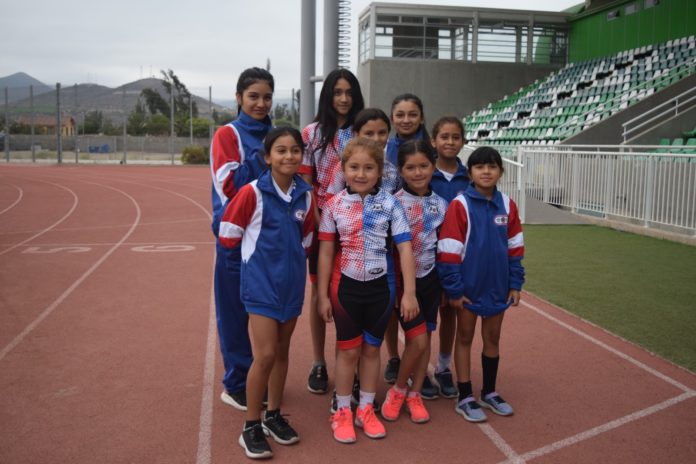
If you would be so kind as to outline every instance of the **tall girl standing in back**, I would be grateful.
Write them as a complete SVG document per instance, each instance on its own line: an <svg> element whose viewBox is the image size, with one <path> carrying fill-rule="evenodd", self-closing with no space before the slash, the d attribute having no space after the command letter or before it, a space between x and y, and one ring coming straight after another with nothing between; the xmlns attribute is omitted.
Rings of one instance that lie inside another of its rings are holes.
<svg viewBox="0 0 696 464"><path fill-rule="evenodd" d="M458 195L466 190L470 182L468 172L459 159L458 155L466 141L464 137L464 127L461 121L455 117L448 116L440 118L433 126L432 133L432 144L437 153L436 168L431 181L431 189L449 204ZM456 330L456 311L450 307L447 299L443 298L440 308L439 349L438 359L434 374L441 397L454 398L459 394L454 384L450 367L453 346Z"/></svg>
<svg viewBox="0 0 696 464"><path fill-rule="evenodd" d="M469 156L467 164L472 183L463 194L458 195L450 204L439 236L437 264L442 286L447 294L451 306L456 309L458 322L455 349L455 360L459 397L455 410L470 422L481 422L487 420L481 406L490 408L494 413L505 416L513 414L513 410L496 391L496 384L499 361L499 342L504 314L507 307L519 305L521 287L524 281L524 270L521 263L524 252L522 228L516 205L508 196L498 191L496 185L503 173L502 157L494 148L480 147ZM481 317L481 333L483 341L482 363L483 383L479 402L474 398L470 376L471 348L477 321Z"/></svg>
<svg viewBox="0 0 696 464"><path fill-rule="evenodd" d="M411 236L406 216L397 199L377 187L384 163L382 147L370 139L357 138L347 144L342 156L342 164L347 187L328 201L322 214L319 235L318 309L326 322L335 321L337 341L336 379L337 411L332 417L333 436L338 442L353 443L356 439L351 408L351 394L354 372L359 363L360 393L355 422L371 438L382 438L387 432L375 414L373 405L380 368L379 351L385 329L393 308L393 298L387 278L387 252L392 241L400 252L404 291L400 308L405 320L410 321L419 312L415 291L415 263L411 248ZM340 259L336 260L337 273L332 277L336 246L341 248Z"/></svg>
<svg viewBox="0 0 696 464"><path fill-rule="evenodd" d="M238 118L216 131L210 148L210 163L212 178L213 232L217 238L221 216L228 201L235 196L241 187L257 178L266 167L263 157L259 155L263 139L272 127L271 121L268 115L271 109L274 86L273 76L265 69L249 68L242 72L237 82L236 95L238 106ZM217 240L216 245L216 259L214 275L214 287L218 333L224 368L222 401L240 410L246 410L246 377L252 361L251 345L248 333L248 317L240 298L240 273L241 257L239 249L226 249Z"/></svg>
<svg viewBox="0 0 696 464"><path fill-rule="evenodd" d="M314 185L319 213L325 205L327 188L332 182L337 167L340 163L340 153L353 135L351 127L356 115L365 106L358 79L347 69L338 69L329 73L326 77L320 94L317 114L313 122L303 129L302 136L305 146L305 152L303 162L299 172L308 183ZM310 392L322 394L328 392L328 378L324 351L325 345L326 325L316 311L317 299L316 277L317 269L317 254L315 253L309 258L309 269L311 285L310 316L310 326L312 338L313 364L308 380L308 388Z"/></svg>
<svg viewBox="0 0 696 464"><path fill-rule="evenodd" d="M299 436L279 412L288 368L288 356L290 339L303 306L306 272L306 254L312 242L315 226L311 187L295 174L301 164L303 143L300 132L291 127L279 127L268 133L264 144L266 161L270 168L262 173L258 179L241 188L237 195L228 203L220 224L219 240L224 248L241 249L241 297L249 316L253 342L253 362L249 371L246 390L247 402L246 419L239 443L250 458L264 458L272 456L272 452L265 438L265 431L278 443L289 445L299 441ZM261 410L264 391L268 384L268 407L261 421Z"/></svg>
<svg viewBox="0 0 696 464"><path fill-rule="evenodd" d="M419 97L413 94L406 93L393 98L391 109L391 119L395 134L388 140L386 150L386 160L397 167L398 162L398 155L399 147L404 143L411 140L423 140L428 150L433 151L430 142L430 137L425 126L425 119L423 103ZM394 383L399 369L400 358L398 352L398 320L395 314L390 322L385 336L385 340L389 359L384 374L385 382ZM426 376L422 392L424 399L430 399L437 397L437 390Z"/></svg>
<svg viewBox="0 0 696 464"><path fill-rule="evenodd" d="M441 297L441 291L435 263L437 244L437 233L443 221L448 203L431 190L430 184L435 165L434 155L427 147L423 141L415 140L403 144L399 149L398 158L399 171L405 183L404 187L395 194L405 210L411 230L413 252L416 263L416 295L421 312L414 319L407 321L400 315L400 320L405 336L405 347L396 382L389 390L381 410L382 417L392 421L398 418L402 406L405 402L412 421L418 423L427 422L430 417L422 401L421 390L426 374L430 353L430 334L436 328L438 309ZM411 391L407 391L409 376L412 380Z"/></svg>

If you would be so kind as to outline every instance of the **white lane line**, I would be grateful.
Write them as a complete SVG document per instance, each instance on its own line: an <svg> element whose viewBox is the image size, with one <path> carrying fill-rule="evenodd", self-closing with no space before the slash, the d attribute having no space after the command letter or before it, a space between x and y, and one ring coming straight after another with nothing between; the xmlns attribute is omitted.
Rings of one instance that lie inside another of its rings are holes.
<svg viewBox="0 0 696 464"><path fill-rule="evenodd" d="M73 202L72 206L68 212L56 222L46 228L23 241L16 244L2 251L0 251L0 255L5 254L14 249L36 238L49 231L55 227L69 217L77 207L79 201L77 196L74 191L68 188L58 184L52 182L42 181L51 184L67 191L73 196Z"/></svg>
<svg viewBox="0 0 696 464"><path fill-rule="evenodd" d="M141 210L136 200L131 196L123 191L107 185L94 184L120 193L129 198L136 208L136 217L132 225L127 233L84 273L52 303L45 309L19 334L7 345L0 352L0 361L10 352L47 317L86 279L129 237L138 225L141 215Z"/></svg>
<svg viewBox="0 0 696 464"><path fill-rule="evenodd" d="M531 460L594 437L635 421L656 413L696 396L696 392L690 391L678 396L667 400L650 407L638 411L601 425L543 447L537 449L522 455L521 458L525 460Z"/></svg>
<svg viewBox="0 0 696 464"><path fill-rule="evenodd" d="M216 341L217 331L214 291L214 285L211 289L211 293L209 309L209 319L202 387L201 409L199 423L199 431L196 464L209 464L211 460L212 434L213 422L213 398L215 367L215 356L217 345Z"/></svg>
<svg viewBox="0 0 696 464"><path fill-rule="evenodd" d="M0 215L3 214L12 208L21 201L24 192L22 188L16 186L11 184L7 184L10 185L19 191L18 197L17 198L12 204L8 206L0 212Z"/></svg>
<svg viewBox="0 0 696 464"><path fill-rule="evenodd" d="M477 424L479 428L507 458L505 462L517 464L522 464L526 463L525 459L515 452L512 448L494 429L490 424L484 423L480 424Z"/></svg>
<svg viewBox="0 0 696 464"><path fill-rule="evenodd" d="M520 302L537 313L596 345L635 365L641 369L674 386L684 392L693 392L692 389L672 378L656 370L619 350L612 347L582 331L568 324L549 314L543 310L523 300Z"/></svg>

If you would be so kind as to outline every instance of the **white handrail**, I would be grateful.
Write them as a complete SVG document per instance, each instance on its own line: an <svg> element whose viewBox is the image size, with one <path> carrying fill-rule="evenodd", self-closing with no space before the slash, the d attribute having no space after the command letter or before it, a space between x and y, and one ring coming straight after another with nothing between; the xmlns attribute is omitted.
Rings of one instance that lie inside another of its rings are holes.
<svg viewBox="0 0 696 464"><path fill-rule="evenodd" d="M691 108L696 105L696 87L692 87L678 95L660 104L622 124L623 132L623 141L626 142L628 135L648 125L657 120L673 113L678 115L681 109L682 112ZM659 113L643 121L629 129L629 126L645 118L649 115L658 111ZM667 109L659 111L661 108L667 106ZM687 100L679 101L684 98Z"/></svg>

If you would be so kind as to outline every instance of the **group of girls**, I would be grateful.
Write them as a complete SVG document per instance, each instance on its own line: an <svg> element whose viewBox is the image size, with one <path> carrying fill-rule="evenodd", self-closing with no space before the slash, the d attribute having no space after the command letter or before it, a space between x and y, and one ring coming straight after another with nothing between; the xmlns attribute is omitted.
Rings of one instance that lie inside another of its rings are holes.
<svg viewBox="0 0 696 464"><path fill-rule="evenodd" d="M211 150L214 213L213 230L217 238L215 289L218 329L225 368L223 402L247 411L239 443L251 459L273 456L266 435L287 446L300 440L280 410L288 365L289 342L302 308L305 285L305 256L309 256L311 291L309 308L314 360L307 385L312 393L329 392L325 355L326 323L333 322L336 328L335 383L331 422L334 439L342 443L356 442L356 425L370 438L383 438L387 432L381 420L396 421L404 408L416 424L431 419L423 401L437 396L458 397L454 410L473 423L487 420L482 406L504 416L514 412L495 390L499 358L498 344L505 309L518 303L524 278L522 229L514 202L495 188L503 170L502 157L493 149L484 146L471 153L465 169L457 157L465 141L463 123L450 116L436 121L431 136L425 128L423 105L417 95L403 94L394 99L390 117L377 108L365 108L359 83L353 74L343 68L326 75L315 120L301 132L289 127L271 128L269 117L274 81L268 72L255 67L243 72L237 85L238 119L216 131ZM481 316L483 387L477 401L469 378L471 346L478 317ZM382 403L375 400L380 374L380 347L386 338L390 360L384 377L392 385ZM431 333L436 329L438 312L441 318L439 351L434 386L428 375ZM398 323L402 327L406 345L400 357L397 348ZM456 387L450 369L453 343ZM393 124L395 135L388 137Z"/></svg>

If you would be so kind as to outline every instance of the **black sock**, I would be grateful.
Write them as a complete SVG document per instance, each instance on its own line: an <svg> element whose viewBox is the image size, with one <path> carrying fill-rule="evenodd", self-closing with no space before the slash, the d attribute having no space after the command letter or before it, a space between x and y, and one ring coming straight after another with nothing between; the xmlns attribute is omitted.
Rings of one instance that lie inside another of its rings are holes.
<svg viewBox="0 0 696 464"><path fill-rule="evenodd" d="M499 361L500 357L487 357L482 353L481 357L483 378L482 396L494 392L496 388L496 383Z"/></svg>
<svg viewBox="0 0 696 464"><path fill-rule="evenodd" d="M459 382L457 383L459 392L459 401L460 401L473 394L471 381L467 381L469 382Z"/></svg>
<svg viewBox="0 0 696 464"><path fill-rule="evenodd" d="M244 430L249 429L257 425L260 425L262 421L258 420L247 421L249 420L245 421Z"/></svg>
<svg viewBox="0 0 696 464"><path fill-rule="evenodd" d="M266 410L265 413L264 418L267 418L274 417L280 414L280 409L277 409L273 410Z"/></svg>

